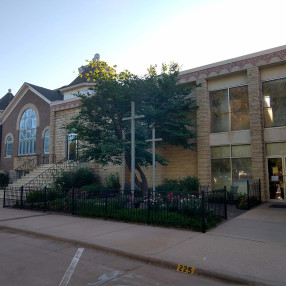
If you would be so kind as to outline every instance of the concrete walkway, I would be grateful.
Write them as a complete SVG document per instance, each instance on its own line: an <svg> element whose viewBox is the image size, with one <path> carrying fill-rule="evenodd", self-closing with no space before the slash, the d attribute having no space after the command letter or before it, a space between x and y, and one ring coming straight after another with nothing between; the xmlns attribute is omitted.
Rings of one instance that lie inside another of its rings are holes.
<svg viewBox="0 0 286 286"><path fill-rule="evenodd" d="M286 208L269 208L274 203L268 202L220 225L216 228L204 234L197 232L108 221L104 220L78 217L68 215L46 214L39 212L0 207L0 230L10 230L51 239L69 242L85 247L89 247L159 265L171 268L175 271L178 264L182 264L195 267L198 274L254 285L286 285Z"/></svg>

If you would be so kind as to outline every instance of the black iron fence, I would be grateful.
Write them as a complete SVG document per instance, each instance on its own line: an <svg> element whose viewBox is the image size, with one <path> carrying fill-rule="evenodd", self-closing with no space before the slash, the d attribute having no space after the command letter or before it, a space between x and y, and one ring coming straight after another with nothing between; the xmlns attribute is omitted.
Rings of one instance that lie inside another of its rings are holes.
<svg viewBox="0 0 286 286"><path fill-rule="evenodd" d="M247 208L249 209L252 207L261 203L261 185L260 178L258 181L250 183L251 182L247 181Z"/></svg>
<svg viewBox="0 0 286 286"><path fill-rule="evenodd" d="M174 227L191 228L197 229L204 232L209 228L216 225L222 218L227 219L226 188L209 192L201 191L201 193L186 194L176 192L160 193L151 191L147 192L134 192L128 191L120 192L117 190L85 190L72 188L63 190L52 189L47 187L35 189L21 187L5 189L4 194L3 207L12 207L45 211L53 211L69 213L82 216L100 217L123 221L145 223L155 225L162 225Z"/></svg>

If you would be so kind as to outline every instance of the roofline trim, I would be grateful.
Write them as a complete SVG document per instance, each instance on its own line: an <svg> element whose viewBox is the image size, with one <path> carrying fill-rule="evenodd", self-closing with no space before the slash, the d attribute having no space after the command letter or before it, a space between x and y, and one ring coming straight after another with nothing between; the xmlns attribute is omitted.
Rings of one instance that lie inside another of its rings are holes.
<svg viewBox="0 0 286 286"><path fill-rule="evenodd" d="M211 68L224 65L226 64L233 63L244 60L253 58L259 56L261 56L269 54L286 49L286 45L282 45L284 46L281 46L265 50L258 52L253 53L242 56L237 57L226 60L221 61L206 65L205 65L190 69L180 72L180 75L183 75L191 73L198 71L200 71Z"/></svg>
<svg viewBox="0 0 286 286"><path fill-rule="evenodd" d="M61 91L59 92L66 91L80 87L89 86L93 86L96 84L94 83L90 83L87 82L78 84L70 86L69 86L62 88L58 89Z"/></svg>
<svg viewBox="0 0 286 286"><path fill-rule="evenodd" d="M21 100L28 90L30 90L42 99L49 104L51 103L49 100L40 93L30 86L28 83L24 82L23 84L16 94L13 99L4 111L0 116L1 120L1 123L3 123L11 113L16 105Z"/></svg>

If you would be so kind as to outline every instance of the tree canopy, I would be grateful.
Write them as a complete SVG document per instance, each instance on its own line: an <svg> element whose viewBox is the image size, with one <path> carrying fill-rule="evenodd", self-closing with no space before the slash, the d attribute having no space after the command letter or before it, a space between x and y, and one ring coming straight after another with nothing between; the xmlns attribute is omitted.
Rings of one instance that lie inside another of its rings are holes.
<svg viewBox="0 0 286 286"><path fill-rule="evenodd" d="M156 66L150 66L147 75L140 77L128 71L116 72L116 66L111 67L104 61L90 61L84 73L80 75L95 83L93 87L88 94L77 94L81 99L81 105L79 113L67 127L77 134L75 138L81 142L79 153L82 159L88 161L92 160L103 165L112 164L122 164L123 145L125 149L127 167L131 169L130 146L130 121L123 121L122 118L130 116L131 107L131 101L135 101L136 114L146 116L136 120L136 158L135 167L140 177L136 176L135 181L137 186L142 189L147 189L147 181L142 168L152 164L151 144L145 141L151 138L151 130L153 123L156 128L156 136L163 139L161 144L181 146L187 149L193 148L194 144L191 139L195 137L194 124L190 115L196 110L196 105L193 99L189 96L192 90L192 86L187 84L178 84L179 72L179 67L177 63L163 64L161 73L157 75ZM157 154L156 161L161 164L166 165L168 160ZM124 133L127 135L124 140Z"/></svg>

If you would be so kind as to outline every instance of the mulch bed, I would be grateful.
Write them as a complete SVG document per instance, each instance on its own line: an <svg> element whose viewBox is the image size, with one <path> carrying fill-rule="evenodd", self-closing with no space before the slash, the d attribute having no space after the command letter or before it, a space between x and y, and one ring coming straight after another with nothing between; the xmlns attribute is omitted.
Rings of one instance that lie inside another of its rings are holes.
<svg viewBox="0 0 286 286"><path fill-rule="evenodd" d="M227 204L227 219L229 220L239 216L246 212L247 212L247 210L239 209L237 208L236 204Z"/></svg>

